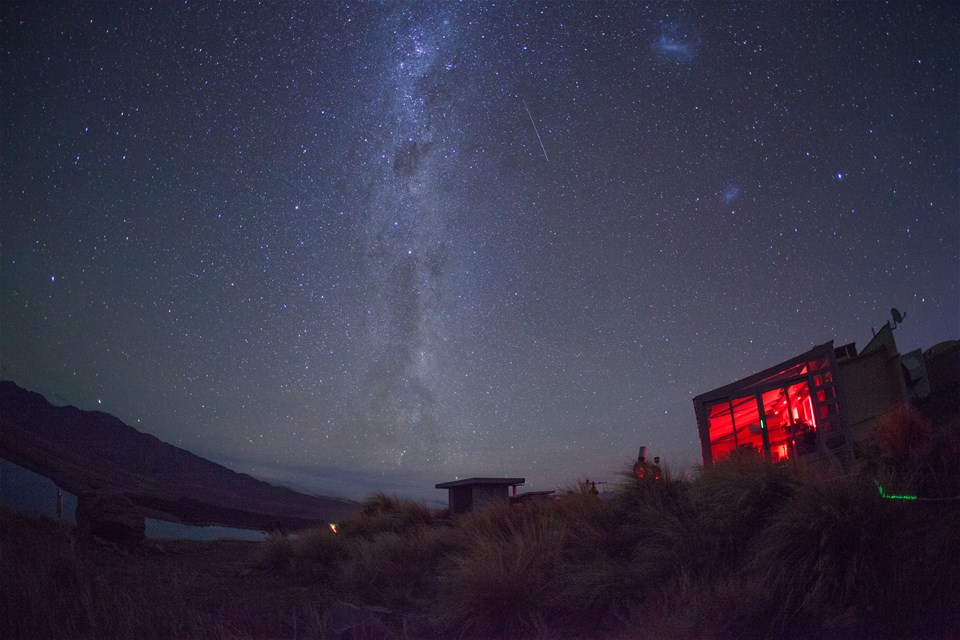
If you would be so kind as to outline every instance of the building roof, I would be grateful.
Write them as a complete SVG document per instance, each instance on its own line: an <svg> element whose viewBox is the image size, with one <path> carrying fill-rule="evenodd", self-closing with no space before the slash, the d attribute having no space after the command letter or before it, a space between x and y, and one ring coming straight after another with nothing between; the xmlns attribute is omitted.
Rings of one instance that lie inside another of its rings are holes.
<svg viewBox="0 0 960 640"><path fill-rule="evenodd" d="M434 486L439 489L446 489L463 486L478 485L500 485L507 486L520 485L525 483L525 478L493 478L475 477L470 478L441 483Z"/></svg>
<svg viewBox="0 0 960 640"><path fill-rule="evenodd" d="M889 322L883 325L880 330L876 331L871 339L861 351L859 355L866 355L875 351L886 351L887 357L892 357L897 355L897 347L892 333L892 329Z"/></svg>
<svg viewBox="0 0 960 640"><path fill-rule="evenodd" d="M542 491L534 491L526 492L514 497L511 497L511 502L522 502L530 500L534 500L540 498L547 498L556 494L555 490L544 490Z"/></svg>
<svg viewBox="0 0 960 640"><path fill-rule="evenodd" d="M720 398L725 398L731 394L740 392L779 374L785 369L795 365L829 353L833 350L833 340L824 344L813 347L812 349L764 370L713 390L696 396L693 400L694 404L707 402Z"/></svg>

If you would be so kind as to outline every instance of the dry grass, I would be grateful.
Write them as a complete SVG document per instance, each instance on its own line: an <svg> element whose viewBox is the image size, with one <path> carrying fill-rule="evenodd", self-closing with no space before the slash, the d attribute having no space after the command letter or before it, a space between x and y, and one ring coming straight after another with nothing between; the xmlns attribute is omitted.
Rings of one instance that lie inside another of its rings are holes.
<svg viewBox="0 0 960 640"><path fill-rule="evenodd" d="M861 467L870 474L882 476L901 493L922 494L929 497L944 498L960 496L960 417L933 422L912 406L904 405L886 415L876 428L871 445L860 460Z"/></svg>
<svg viewBox="0 0 960 640"><path fill-rule="evenodd" d="M510 637L534 635L545 629L545 619L551 607L553 590L557 582L561 554L566 533L564 526L557 518L527 518L519 516L508 524L505 532L492 527L470 541L469 545L450 556L441 568L438 625L445 633L471 637ZM491 515L502 518L495 508Z"/></svg>
<svg viewBox="0 0 960 640"><path fill-rule="evenodd" d="M432 525L441 517L441 513L415 501L394 497L381 493L376 493L364 500L361 509L357 515L339 525L339 529L346 535L353 537L365 537L372 538L378 534L387 532L401 534L414 531L421 527Z"/></svg>
<svg viewBox="0 0 960 640"><path fill-rule="evenodd" d="M433 602L437 596L439 564L453 546L445 529L423 527L402 535L390 532L382 533L370 539L351 540L348 544L349 553L344 562L340 593L352 595L359 602L374 602L402 613L408 613Z"/></svg>
<svg viewBox="0 0 960 640"><path fill-rule="evenodd" d="M358 516L340 525L338 534L325 527L249 543L247 558L234 558L237 548L184 546L198 551L179 560L119 554L81 545L62 524L0 512L0 636L7 638L333 638L336 602L390 609L373 611L388 638L613 638L617 639L758 638L951 638L960 624L960 501L895 501L882 498L873 483L947 493L960 483L960 439L955 428L926 422L917 414L902 412L883 425L876 450L860 461L867 473L842 477L742 456L715 465L688 481L636 479L627 470L609 500L575 489L556 501L516 509L495 505L455 518L413 502L378 494L367 500ZM204 555L221 548L219 560Z"/></svg>
<svg viewBox="0 0 960 640"><path fill-rule="evenodd" d="M787 626L795 626L802 621L813 620L822 621L851 610L866 617L870 606L888 579L888 562L896 553L897 533L903 526L897 506L882 499L872 485L859 481L812 481L801 485L774 519L756 539L749 560L749 566L758 584L778 602L775 622ZM844 607L839 611L835 610L840 602Z"/></svg>
<svg viewBox="0 0 960 640"><path fill-rule="evenodd" d="M68 525L45 518L29 518L0 508L0 621L0 637L36 640L74 638L196 638L235 639L251 637L236 624L245 622L240 612L196 606L204 587L202 578L195 572L179 568L148 574L131 574L119 565L130 562L130 556L77 541Z"/></svg>

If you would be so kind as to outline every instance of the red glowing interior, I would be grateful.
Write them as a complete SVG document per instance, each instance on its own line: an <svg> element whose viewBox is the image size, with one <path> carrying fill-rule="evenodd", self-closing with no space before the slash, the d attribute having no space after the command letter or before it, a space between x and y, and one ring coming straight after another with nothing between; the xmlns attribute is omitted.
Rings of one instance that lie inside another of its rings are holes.
<svg viewBox="0 0 960 640"><path fill-rule="evenodd" d="M707 404L711 459L716 460L726 457L734 450L752 450L774 462L778 462L819 451L818 428L836 422L839 411L833 379L828 360L824 358L792 365L776 374L744 387L730 397Z"/></svg>

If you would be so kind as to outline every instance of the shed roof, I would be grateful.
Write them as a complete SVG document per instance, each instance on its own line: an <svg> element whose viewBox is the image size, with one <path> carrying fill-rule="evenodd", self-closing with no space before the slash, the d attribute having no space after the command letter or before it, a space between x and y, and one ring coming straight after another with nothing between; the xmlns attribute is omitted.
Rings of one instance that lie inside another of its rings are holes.
<svg viewBox="0 0 960 640"><path fill-rule="evenodd" d="M446 489L463 486L478 485L497 485L510 486L524 484L526 478L495 478L476 477L446 482L435 485L435 488L442 489Z"/></svg>

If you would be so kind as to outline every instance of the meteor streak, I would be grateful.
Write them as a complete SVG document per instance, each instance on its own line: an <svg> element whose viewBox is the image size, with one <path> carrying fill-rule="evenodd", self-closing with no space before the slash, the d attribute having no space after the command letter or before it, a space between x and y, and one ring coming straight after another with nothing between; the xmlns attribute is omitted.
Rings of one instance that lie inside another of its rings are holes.
<svg viewBox="0 0 960 640"><path fill-rule="evenodd" d="M537 127L533 119L530 111L524 98L522 100L529 118L533 126L544 156L545 160L549 162L549 159Z"/></svg>

